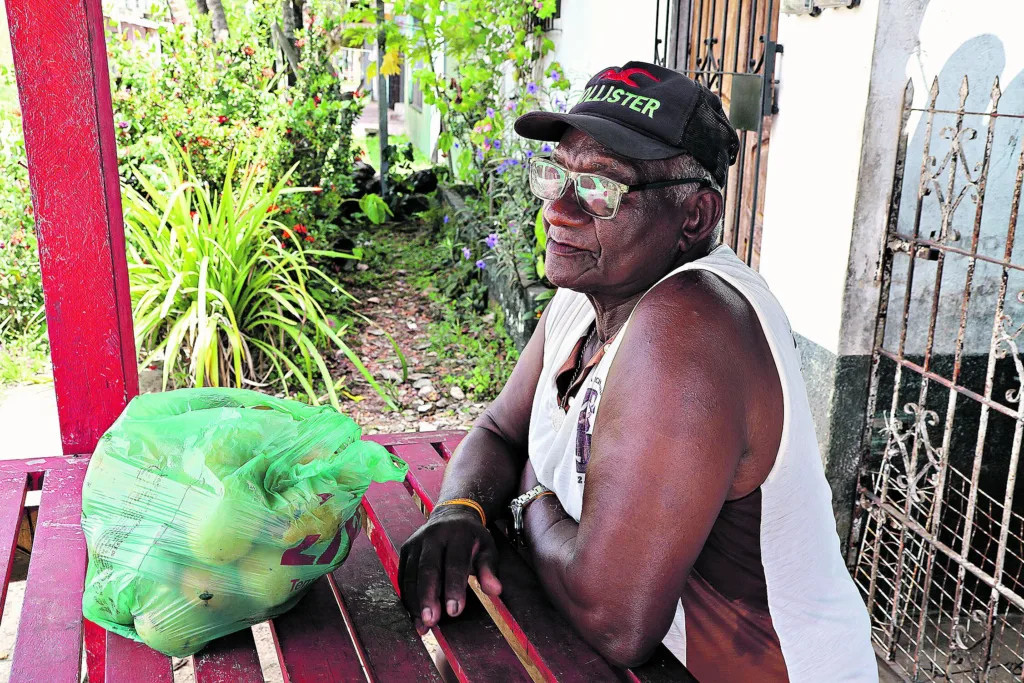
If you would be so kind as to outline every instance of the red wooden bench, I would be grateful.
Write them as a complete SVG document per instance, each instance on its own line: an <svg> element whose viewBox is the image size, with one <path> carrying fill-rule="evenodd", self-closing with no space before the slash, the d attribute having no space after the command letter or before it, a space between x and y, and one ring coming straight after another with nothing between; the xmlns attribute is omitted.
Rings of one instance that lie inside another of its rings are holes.
<svg viewBox="0 0 1024 683"><path fill-rule="evenodd" d="M101 1L6 0L25 132L64 456L26 461L0 461L0 549L7 548L7 565L0 602L5 600L28 490L41 490L35 534L12 666L12 682L78 682L84 645L90 681L159 683L173 680L170 659L145 646L108 633L82 620L81 604L87 553L80 525L82 483L90 455L99 438L138 391L138 384ZM317 582L298 607L270 624L285 681L440 681L440 676L395 592L399 547L429 514L439 490L445 464L461 434L440 432L374 438L411 464L408 481L372 487L366 497L367 527L342 568ZM460 681L516 681L693 680L663 648L651 663L633 672L615 670L590 649L546 599L535 575L500 536L502 593L501 600L471 598L463 616L442 622L433 631L451 670ZM251 630L218 640L192 659L196 681L233 683L264 680Z"/></svg>

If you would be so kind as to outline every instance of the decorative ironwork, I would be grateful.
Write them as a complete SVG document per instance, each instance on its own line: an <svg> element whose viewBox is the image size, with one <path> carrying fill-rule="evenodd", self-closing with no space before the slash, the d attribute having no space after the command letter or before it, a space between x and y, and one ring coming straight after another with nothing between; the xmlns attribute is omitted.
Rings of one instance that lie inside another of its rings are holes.
<svg viewBox="0 0 1024 683"><path fill-rule="evenodd" d="M654 57L655 62L683 72L719 95L727 113L731 108L734 83L753 78L760 79L761 105L754 111L757 125L738 122L740 141L740 148L723 193L726 201L724 239L747 263L756 268L759 262L768 143L774 106L774 72L775 54L781 51L775 41L779 12L778 1L772 0L657 0Z"/></svg>
<svg viewBox="0 0 1024 683"><path fill-rule="evenodd" d="M983 111L969 110L970 87L966 77L960 84L955 109L939 107L940 83L934 80L924 108L915 108L912 83L906 89L884 248L878 272L880 293L856 518L851 539L851 569L868 605L876 649L897 672L913 680L1021 681L1024 664L1024 496L1015 489L1024 430L1024 364L1018 343L1024 327L1012 321L1024 317L1024 290L1006 300L1012 276L1019 281L1024 265L1013 258L1024 177L1024 115L1000 112L1001 89L997 78ZM917 201L904 201L904 179L913 118L918 119L913 141L922 148L918 183L907 188ZM1005 191L1011 185L1008 222L985 217L985 198L993 183ZM1011 169L1011 174L992 179L994 149L998 149L997 169Z"/></svg>

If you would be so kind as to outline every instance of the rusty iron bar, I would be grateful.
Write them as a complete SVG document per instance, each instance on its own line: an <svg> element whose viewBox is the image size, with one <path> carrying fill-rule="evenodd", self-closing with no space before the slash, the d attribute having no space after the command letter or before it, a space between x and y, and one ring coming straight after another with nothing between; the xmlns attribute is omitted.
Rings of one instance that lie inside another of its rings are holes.
<svg viewBox="0 0 1024 683"><path fill-rule="evenodd" d="M980 116L996 118L1024 119L1024 114L1011 114L973 111L965 111L966 116ZM960 114L959 110L952 110L925 108L913 108L910 110L914 112L925 113L954 114Z"/></svg>
<svg viewBox="0 0 1024 683"><path fill-rule="evenodd" d="M972 183L976 194L976 209L971 244L971 256L968 261L962 298L960 319L954 354L954 365L951 381L954 385L958 384L962 367L964 343L968 319L968 313L973 291L973 282L979 245L986 188L994 137L995 119L990 117L986 138L986 144L978 179ZM934 534L941 524L942 502L944 498L948 461L956 410L957 392L949 388L942 449L944 464L939 468L932 507L932 514L927 527ZM912 675L916 677L920 664L920 655L927 619L927 609L933 577L935 550L933 545L929 550L925 565L925 577L922 587L922 607L919 622ZM992 92L992 111L998 111L998 105L1001 94L997 77ZM958 119L958 126L951 135L951 144L956 150L962 129L962 119ZM980 469L980 459L984 444L984 435L980 434L976 455L976 465ZM964 172L970 183L970 164L963 158ZM962 90L962 100L966 99L968 88L966 76ZM994 363L990 365L988 382L994 374ZM949 228L948 222L943 229L943 239ZM954 209L945 216L951 222ZM952 201L952 178L948 198ZM956 623L958 608L954 608L954 623ZM965 151L959 147L959 153L962 158ZM958 584L957 591L961 590L962 578ZM976 487L973 491L976 505Z"/></svg>
<svg viewBox="0 0 1024 683"><path fill-rule="evenodd" d="M972 258L1013 270L1024 272L1024 265L980 254L974 254L969 250L956 247L933 240L912 237L901 233L895 233L889 236L889 248L895 251L907 253L922 254L930 250L941 251ZM913 245L919 245L916 249Z"/></svg>
<svg viewBox="0 0 1024 683"><path fill-rule="evenodd" d="M757 217L760 198L760 187L764 125L764 117L763 113L758 119L757 140L754 185L752 192L751 212L746 262L749 264L753 264L754 241L756 237ZM775 9L774 0L768 0L766 16L765 41L766 50L770 47ZM773 74L764 73L764 79L774 78ZM765 87L770 87L768 83Z"/></svg>
<svg viewBox="0 0 1024 683"><path fill-rule="evenodd" d="M960 113L950 135L950 149L939 168L927 177L922 176L922 181L926 186L929 182L936 187L942 216L939 239L944 242L949 236L956 209L966 190L953 200L957 174L963 152L960 142L965 117ZM918 469L922 443L927 452L932 450L928 439L927 400L931 385L926 375L921 378L917 404L924 419L917 420L912 435L913 444L912 449L910 481L917 482L934 463L930 452L919 475ZM935 339L945 266L945 253L940 251L936 263L927 337L922 367L929 373L934 350ZM912 574L907 582L906 604L914 604L914 584L923 569L927 575L930 565L923 555L925 550L922 544L913 560ZM902 630L903 620L909 615L900 605L903 585L898 576L890 629L894 634ZM906 531L901 529L898 574L904 573L904 565L910 562L906 549ZM937 486L930 499L931 516L939 518L942 508L941 487ZM949 451L944 447L938 454L938 463L934 465L939 476L943 476L949 466ZM922 635L919 631L913 655L913 675L917 673L920 663ZM929 599L926 588L922 586L920 623L925 624ZM916 483L915 488L908 491L905 503L905 512L909 518L914 510ZM966 75L960 87L960 111L964 111L969 91ZM942 194L937 180L947 168L946 194ZM952 423L947 417L944 432L944 443L948 443L952 430ZM951 390L946 411L951 411L950 402L955 407L955 392ZM956 361L952 381L955 385L959 374L959 359ZM964 330L962 326L957 342L962 347ZM963 158L963 165L967 173L967 161ZM921 512L926 512L923 500ZM968 279L968 290L972 275Z"/></svg>
<svg viewBox="0 0 1024 683"><path fill-rule="evenodd" d="M979 437L976 441L975 454L967 506L961 552L965 557L969 554L970 544L974 528L973 521L976 508L980 481L981 466L985 444L984 435L979 429ZM979 176L976 182L977 199L974 228L972 236L971 250L973 254L977 252L983 212L985 191L994 137L996 117L989 117L985 149ZM958 340L958 350L954 372L953 382L956 383L958 379L962 339L966 329L967 307L970 301L970 288L977 259L971 256L968 262L967 281ZM951 639L960 622L960 614L962 606L966 570L961 565L958 570L950 630ZM997 76L991 92L991 112L997 112L1001 93ZM986 387L994 380L995 363L991 362L987 368ZM950 675L952 657L947 660L946 674ZM970 182L969 166L965 158L964 169ZM958 119L957 133L962 131L962 119ZM963 91L967 91L967 79L965 75ZM952 137L954 145L959 138L958 134ZM949 398L953 401L955 395L951 390ZM961 100L966 99L966 93ZM962 147L959 154L963 154Z"/></svg>
<svg viewBox="0 0 1024 683"><path fill-rule="evenodd" d="M902 112L897 144L897 152L890 198L887 232L896 229L902 197L906 155L909 138L909 104L913 101L914 93L913 81L908 81L904 93L904 107ZM874 333L874 349L882 348L887 324L893 260L893 253L885 248L884 241L880 261L880 293ZM881 355L874 353L872 359L865 425L861 438L861 469L863 470L870 456L873 417L876 409L879 389ZM866 604L870 613L873 608L878 569L878 549L876 544L870 573ZM851 533L849 557L853 557L853 547L857 535ZM861 514L856 511L854 518L861 518Z"/></svg>
<svg viewBox="0 0 1024 683"><path fill-rule="evenodd" d="M903 515L900 509L883 500L869 488L859 484L858 490L865 500L906 528L916 532L926 542L932 545L954 562L963 567L977 579L995 591L1010 604L1024 611L1024 597L1015 593L1009 588L1003 585L992 576L966 558L957 551L936 538L932 537L920 523Z"/></svg>
<svg viewBox="0 0 1024 683"><path fill-rule="evenodd" d="M1013 512L1012 508L1024 426L1024 420L1019 417L1016 421L1003 507L994 573L994 578L1001 583L1004 574L1009 531ZM1003 267L1001 276L989 355L989 366L986 378L986 396L991 396L996 355L1003 325L1003 304L1008 286L1008 270ZM1024 146L1021 148L1008 225L1004 259L1008 261L1011 257L1015 241L1015 234L1024 183ZM999 593L992 592L986 614L985 660L991 668L994 621L998 609ZM987 430L988 414L987 408L983 406L979 431ZM1018 401L1022 398L1018 393Z"/></svg>
<svg viewBox="0 0 1024 683"><path fill-rule="evenodd" d="M725 61L726 57L726 46L728 33L727 28L727 24L729 12L729 4L730 0L724 0L722 23L721 24L721 47L720 66L723 73L726 69L727 65ZM724 85L724 75L719 75L718 92L719 98L722 98ZM732 67L735 69L735 65Z"/></svg>
<svg viewBox="0 0 1024 683"><path fill-rule="evenodd" d="M971 390L953 383L948 379L930 371L926 371L919 365L885 349L877 349L877 353L891 360L899 365L957 392L993 409L1012 419L1018 419L1019 412L990 399L985 399L985 397Z"/></svg>
<svg viewBox="0 0 1024 683"><path fill-rule="evenodd" d="M887 648L889 659L893 659L898 638L895 629L899 614L905 565L903 561L906 544L906 529L901 529L899 537L896 572L894 583L894 593L887 630L889 637ZM934 120L934 115L930 115L926 127L924 155L918 187L918 198L915 214L915 236L919 235L924 199L927 194L927 184L932 175L927 171L930 154L930 146ZM908 323L913 289L913 278L916 259L911 258L908 265L907 280L900 338L899 353L901 359L904 354L909 325ZM909 470L906 474L910 482L916 480L919 449L919 437L915 428ZM934 324L935 316L934 309L929 324L928 339L926 343L923 371L927 373L931 350L934 340ZM899 400L900 388L899 383L902 379L902 366L898 366L893 391L893 400L890 415L895 416ZM927 383L923 375L917 404L923 408L927 392ZM933 107L938 97L938 82L937 77L932 84L931 101ZM907 515L909 516L914 497L908 495L905 504ZM938 290L933 299L933 309L937 308ZM883 476L888 484L888 467Z"/></svg>

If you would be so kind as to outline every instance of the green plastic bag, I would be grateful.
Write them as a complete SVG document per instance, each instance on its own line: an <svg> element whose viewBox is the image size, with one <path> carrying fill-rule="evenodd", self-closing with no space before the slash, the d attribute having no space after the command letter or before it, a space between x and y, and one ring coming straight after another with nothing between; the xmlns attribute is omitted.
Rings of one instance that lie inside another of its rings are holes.
<svg viewBox="0 0 1024 683"><path fill-rule="evenodd" d="M352 540L361 530L360 502L371 481L402 481L408 467L377 444L360 440L361 430L351 419L329 408L316 408L237 389L191 389L136 397L98 444L84 483L82 524L87 541L89 560L83 604L85 617L111 631L142 642L166 654L179 657L190 656L212 640L279 615L295 605L315 579L337 568L347 556Z"/></svg>

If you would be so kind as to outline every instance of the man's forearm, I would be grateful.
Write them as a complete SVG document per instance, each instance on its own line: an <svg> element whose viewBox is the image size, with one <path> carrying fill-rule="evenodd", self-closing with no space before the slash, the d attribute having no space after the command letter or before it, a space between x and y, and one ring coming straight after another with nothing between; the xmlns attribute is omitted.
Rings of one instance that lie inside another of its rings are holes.
<svg viewBox="0 0 1024 683"><path fill-rule="evenodd" d="M440 501L458 498L469 498L482 505L488 520L492 520L503 515L509 502L517 493L518 484L527 457L525 451L509 443L485 413L468 434L447 466L441 492Z"/></svg>
<svg viewBox="0 0 1024 683"><path fill-rule="evenodd" d="M534 568L552 601L575 623L577 613L586 608L578 604L568 586L568 569L575 551L578 523L565 512L555 496L545 496L528 505L524 518L524 529Z"/></svg>

